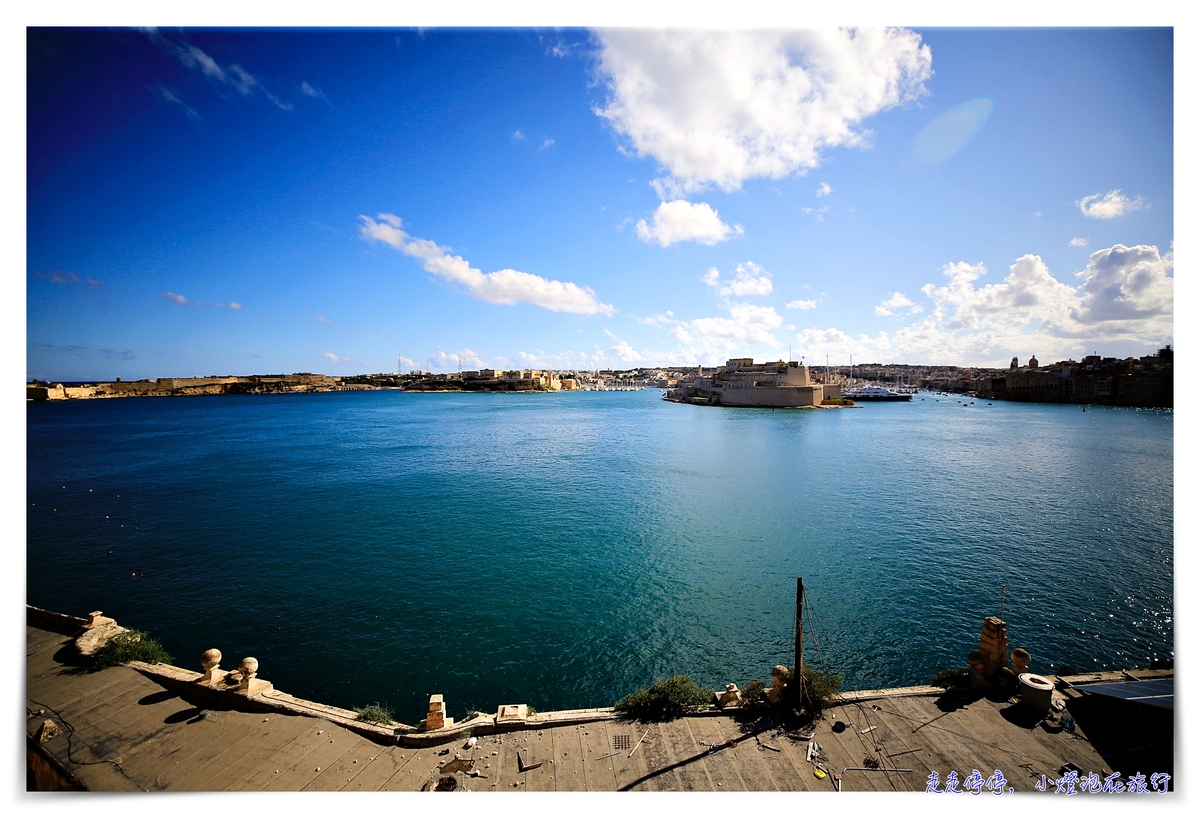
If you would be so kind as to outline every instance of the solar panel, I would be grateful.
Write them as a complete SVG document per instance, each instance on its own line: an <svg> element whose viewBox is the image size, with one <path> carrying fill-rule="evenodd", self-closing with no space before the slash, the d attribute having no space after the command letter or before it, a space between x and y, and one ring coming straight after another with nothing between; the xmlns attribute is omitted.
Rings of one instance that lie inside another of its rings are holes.
<svg viewBox="0 0 1200 818"><path fill-rule="evenodd" d="M1131 681L1099 682L1072 685L1077 689L1087 692L1146 704L1169 709L1173 709L1174 678Z"/></svg>

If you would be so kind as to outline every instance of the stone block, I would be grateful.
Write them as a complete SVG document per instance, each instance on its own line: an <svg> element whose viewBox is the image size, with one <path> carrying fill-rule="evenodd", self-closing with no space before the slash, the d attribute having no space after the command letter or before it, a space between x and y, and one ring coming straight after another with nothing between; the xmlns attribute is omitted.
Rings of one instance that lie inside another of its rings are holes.
<svg viewBox="0 0 1200 818"><path fill-rule="evenodd" d="M205 672L195 683L211 686L223 686L227 672L218 667L223 654L217 649L213 648L205 651L201 658L201 663Z"/></svg>
<svg viewBox="0 0 1200 818"><path fill-rule="evenodd" d="M719 707L740 706L742 702L742 698L740 692L735 684L727 684L725 691L715 691L716 702Z"/></svg>
<svg viewBox="0 0 1200 818"><path fill-rule="evenodd" d="M47 719L37 728L36 737L39 743L44 743L62 734L62 731L56 722L50 719Z"/></svg>
<svg viewBox="0 0 1200 818"><path fill-rule="evenodd" d="M516 704L512 705L501 705L498 709L496 719L496 723L520 723L526 721L528 717L528 706L525 704Z"/></svg>
<svg viewBox="0 0 1200 818"><path fill-rule="evenodd" d="M250 697L257 696L269 691L273 690L273 684L265 680L254 678L245 679L234 689L238 694Z"/></svg>

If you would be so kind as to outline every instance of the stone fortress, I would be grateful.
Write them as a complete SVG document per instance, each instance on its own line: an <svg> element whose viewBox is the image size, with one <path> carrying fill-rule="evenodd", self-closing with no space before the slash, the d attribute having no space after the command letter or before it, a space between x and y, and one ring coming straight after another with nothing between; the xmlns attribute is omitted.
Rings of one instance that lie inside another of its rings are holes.
<svg viewBox="0 0 1200 818"><path fill-rule="evenodd" d="M780 361L757 364L750 358L732 358L719 371L706 375L699 367L693 378L681 382L664 396L666 400L703 405L785 408L815 408L841 406L849 404L841 398L841 385L820 383L811 378L809 368L796 361Z"/></svg>

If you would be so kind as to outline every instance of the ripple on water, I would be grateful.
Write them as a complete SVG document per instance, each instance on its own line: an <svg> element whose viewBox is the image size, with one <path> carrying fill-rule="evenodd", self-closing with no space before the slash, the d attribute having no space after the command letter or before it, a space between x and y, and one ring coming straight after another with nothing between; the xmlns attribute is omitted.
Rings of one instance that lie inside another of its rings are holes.
<svg viewBox="0 0 1200 818"><path fill-rule="evenodd" d="M848 412L726 411L662 403L656 393L438 396L383 392L177 400L131 400L29 405L27 417L27 592L30 603L79 614L96 608L158 636L184 665L208 647L261 658L265 676L287 692L349 706L380 700L417 719L429 692L444 692L453 710L524 700L541 709L602 705L666 675L684 672L711 686L768 677L772 664L791 661L795 577L804 576L815 615L806 656L843 676L849 688L921 683L942 668L963 665L985 615L998 613L1002 584L1011 643L1029 648L1037 671L1059 665L1115 667L1173 656L1173 417L1167 412L1004 404L966 413L955 402L876 405Z"/></svg>

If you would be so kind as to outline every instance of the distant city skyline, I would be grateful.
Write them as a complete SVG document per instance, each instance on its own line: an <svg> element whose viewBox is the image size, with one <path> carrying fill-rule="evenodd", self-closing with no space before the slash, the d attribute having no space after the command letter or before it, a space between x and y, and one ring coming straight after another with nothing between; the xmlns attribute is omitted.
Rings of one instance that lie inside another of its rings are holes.
<svg viewBox="0 0 1200 818"><path fill-rule="evenodd" d="M284 372L363 373L410 369L593 369L722 364L729 357L878 363L1004 367L1011 360L1141 356L1174 342L1174 37L1172 29L917 29L846 30L458 29L29 29L27 34L26 377L74 380Z"/></svg>

